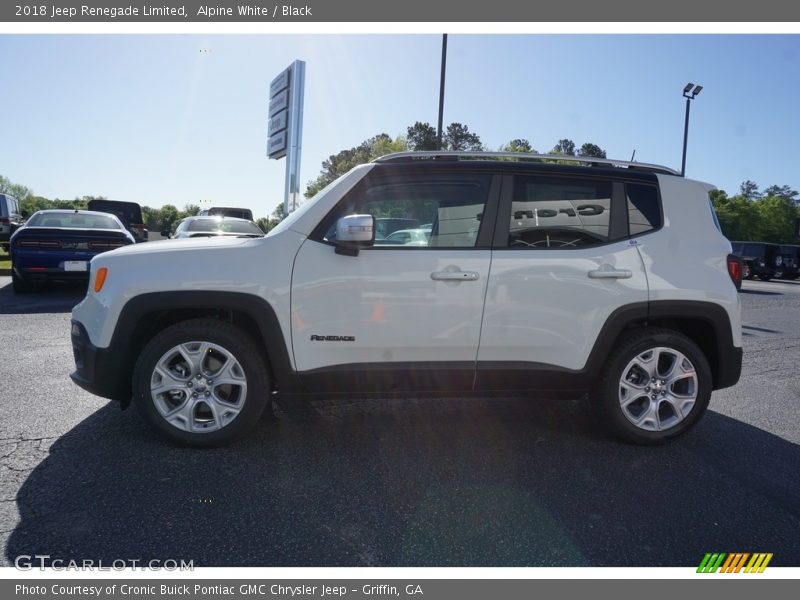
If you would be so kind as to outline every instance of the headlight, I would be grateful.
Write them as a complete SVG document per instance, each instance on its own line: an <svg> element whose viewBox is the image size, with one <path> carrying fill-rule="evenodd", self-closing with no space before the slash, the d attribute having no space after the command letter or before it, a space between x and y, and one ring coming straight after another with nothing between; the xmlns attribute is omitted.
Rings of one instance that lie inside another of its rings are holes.
<svg viewBox="0 0 800 600"><path fill-rule="evenodd" d="M781 256L777 256L775 259L775 266L781 266L783 260Z"/></svg>

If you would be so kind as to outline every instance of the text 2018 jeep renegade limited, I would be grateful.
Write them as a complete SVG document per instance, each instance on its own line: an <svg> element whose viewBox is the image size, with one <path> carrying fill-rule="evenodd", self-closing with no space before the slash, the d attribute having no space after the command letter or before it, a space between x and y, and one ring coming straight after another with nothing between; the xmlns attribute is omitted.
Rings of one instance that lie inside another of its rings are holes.
<svg viewBox="0 0 800 600"><path fill-rule="evenodd" d="M395 154L352 169L288 217L264 238L189 239L128 246L93 258L88 296L73 310L74 382L97 395L136 404L147 421L171 439L198 445L224 444L248 432L271 403L329 393L384 395L458 394L579 396L588 393L615 433L635 443L658 443L687 431L705 413L712 391L736 384L742 367L740 304L736 288L740 264L720 231L707 194L712 186L683 178L666 167L581 158L439 152ZM377 219L393 225L376 234Z"/></svg>

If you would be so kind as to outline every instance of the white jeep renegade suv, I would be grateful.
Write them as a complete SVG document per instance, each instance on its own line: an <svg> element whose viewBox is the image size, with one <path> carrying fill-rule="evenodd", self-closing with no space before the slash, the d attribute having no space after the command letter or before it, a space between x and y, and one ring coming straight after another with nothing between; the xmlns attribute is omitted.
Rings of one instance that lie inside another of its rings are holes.
<svg viewBox="0 0 800 600"><path fill-rule="evenodd" d="M72 336L76 366L72 378L80 387L128 406L132 398L148 422L174 440L199 445L225 444L249 431L275 398L279 403L332 393L373 396L443 394L580 396L588 392L614 432L631 442L658 443L687 431L705 413L712 391L737 383L741 368L740 306L737 291L740 264L719 229L707 195L712 186L682 178L666 167L586 158L440 152L395 154L352 169L292 214L264 238L191 239L134 245L94 257L88 295L73 311ZM376 239L375 220L404 229L415 222L424 233L400 245L388 229Z"/></svg>

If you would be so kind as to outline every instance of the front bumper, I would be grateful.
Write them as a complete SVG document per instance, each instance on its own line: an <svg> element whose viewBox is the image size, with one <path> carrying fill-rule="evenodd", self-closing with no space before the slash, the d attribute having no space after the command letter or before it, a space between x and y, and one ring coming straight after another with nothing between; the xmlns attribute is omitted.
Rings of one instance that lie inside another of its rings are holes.
<svg viewBox="0 0 800 600"><path fill-rule="evenodd" d="M130 402L130 383L122 375L120 362L114 360L113 352L109 349L98 348L92 344L84 327L80 322L73 320L71 324L71 337L76 370L69 375L74 383L93 394L106 398L119 401L125 406Z"/></svg>

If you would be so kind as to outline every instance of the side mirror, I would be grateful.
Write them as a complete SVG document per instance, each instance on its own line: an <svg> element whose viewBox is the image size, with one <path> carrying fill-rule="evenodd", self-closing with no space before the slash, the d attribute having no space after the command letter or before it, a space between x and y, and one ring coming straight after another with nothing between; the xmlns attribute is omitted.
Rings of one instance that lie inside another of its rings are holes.
<svg viewBox="0 0 800 600"><path fill-rule="evenodd" d="M372 215L348 215L337 220L336 235L336 253L351 256L357 256L360 248L374 245L375 233L374 219Z"/></svg>
<svg viewBox="0 0 800 600"><path fill-rule="evenodd" d="M164 238L169 239L170 237L170 232L167 230L162 230L160 233L160 235Z"/></svg>

